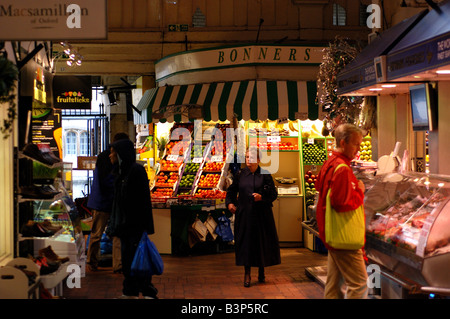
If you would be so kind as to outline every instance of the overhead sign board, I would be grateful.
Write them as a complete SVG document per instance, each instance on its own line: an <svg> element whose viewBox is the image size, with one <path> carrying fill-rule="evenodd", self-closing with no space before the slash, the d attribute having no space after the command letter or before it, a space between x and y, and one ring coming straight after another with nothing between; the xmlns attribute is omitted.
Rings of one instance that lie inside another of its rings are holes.
<svg viewBox="0 0 450 319"><path fill-rule="evenodd" d="M322 63L324 47L318 46L309 46L275 45L271 44L265 45L253 45L245 45L193 50L167 56L155 63L156 81L180 73L218 69L224 69L232 67L264 65L267 66L297 66L302 65L317 66Z"/></svg>
<svg viewBox="0 0 450 319"><path fill-rule="evenodd" d="M68 1L48 0L0 0L0 40L61 40L84 39L107 39L107 0L102 0L91 1L87 0L72 0Z"/></svg>

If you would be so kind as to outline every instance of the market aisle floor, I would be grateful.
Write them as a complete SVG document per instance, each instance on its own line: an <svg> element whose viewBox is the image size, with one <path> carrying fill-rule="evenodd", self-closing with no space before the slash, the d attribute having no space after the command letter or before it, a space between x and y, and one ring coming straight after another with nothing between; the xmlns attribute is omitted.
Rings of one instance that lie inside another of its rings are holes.
<svg viewBox="0 0 450 319"><path fill-rule="evenodd" d="M243 267L234 266L234 252L230 252L196 256L184 256L162 255L165 267L163 275L153 277L153 283L159 292L157 296L161 299L295 299L323 299L323 287L305 275L305 268L312 266L322 266L326 264L326 255L313 252L305 248L281 248L281 264L266 268L266 283L257 283L257 268L252 268L252 284L250 288L243 287ZM86 276L81 279L81 288L74 288L70 289L64 284L63 297L67 299L113 299L121 295L123 275L113 273L110 267L100 268L97 272L86 271Z"/></svg>

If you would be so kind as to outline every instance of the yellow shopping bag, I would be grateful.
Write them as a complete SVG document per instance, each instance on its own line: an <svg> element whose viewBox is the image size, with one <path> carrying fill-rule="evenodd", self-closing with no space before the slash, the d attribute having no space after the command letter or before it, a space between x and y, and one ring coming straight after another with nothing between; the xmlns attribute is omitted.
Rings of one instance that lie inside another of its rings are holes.
<svg viewBox="0 0 450 319"><path fill-rule="evenodd" d="M365 225L364 206L362 205L354 210L343 212L336 212L331 205L331 188L330 186L326 198L325 227L325 240L328 245L334 248L339 249L356 250L362 248L365 242ZM342 166L348 166L345 164L339 164L335 170L335 172Z"/></svg>

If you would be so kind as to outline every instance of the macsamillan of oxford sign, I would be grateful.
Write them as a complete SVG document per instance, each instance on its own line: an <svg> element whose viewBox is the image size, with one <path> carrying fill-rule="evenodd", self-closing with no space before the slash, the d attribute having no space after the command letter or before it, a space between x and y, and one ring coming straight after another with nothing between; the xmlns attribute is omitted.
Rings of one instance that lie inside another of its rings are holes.
<svg viewBox="0 0 450 319"><path fill-rule="evenodd" d="M223 47L195 50L170 55L160 60L155 63L155 69L157 77L157 81L176 74L187 72L218 69L243 66L272 65L284 66L303 65L318 66L322 62L324 46L307 46L260 44L262 45L248 45L228 47Z"/></svg>
<svg viewBox="0 0 450 319"><path fill-rule="evenodd" d="M67 1L49 0L0 0L0 40L60 40L83 39L107 39L107 0L97 0L93 1L85 0L71 0Z"/></svg>

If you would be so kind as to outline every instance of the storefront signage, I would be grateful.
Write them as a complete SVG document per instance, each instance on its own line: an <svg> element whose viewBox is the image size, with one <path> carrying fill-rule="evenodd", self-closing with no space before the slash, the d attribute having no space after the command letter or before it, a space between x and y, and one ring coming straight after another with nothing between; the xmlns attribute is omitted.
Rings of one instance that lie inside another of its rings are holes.
<svg viewBox="0 0 450 319"><path fill-rule="evenodd" d="M38 1L30 0L0 0L0 25L5 26L0 29L0 39L5 40L61 40L84 39L107 39L107 13L106 0L98 0L94 1L84 0L74 0L63 3L57 0L42 0Z"/></svg>
<svg viewBox="0 0 450 319"><path fill-rule="evenodd" d="M375 66L372 61L361 66L345 72L338 75L338 88L337 93L341 94L349 92L365 87L369 86L376 83L376 77Z"/></svg>
<svg viewBox="0 0 450 319"><path fill-rule="evenodd" d="M35 110L33 110L32 126L32 142L35 144L45 144L49 146L50 150L54 152L57 157L59 157L59 149L56 140L55 136L55 132L62 129L61 116L61 110L56 110L49 108L45 109L37 109L45 113L34 113Z"/></svg>
<svg viewBox="0 0 450 319"><path fill-rule="evenodd" d="M47 102L47 94L45 84L44 74L44 70L40 67L38 67L36 71L36 76L34 77L33 84L33 104L36 108L37 106L44 107L48 107Z"/></svg>
<svg viewBox="0 0 450 319"><path fill-rule="evenodd" d="M89 76L54 76L53 81L53 104L56 109L90 109L91 107L92 94L91 77Z"/></svg>
<svg viewBox="0 0 450 319"><path fill-rule="evenodd" d="M306 46L261 45L246 45L248 46L223 47L207 49L203 49L176 54L168 56L156 62L155 66L156 74L156 80L158 81L178 73L199 71L240 66L269 65L319 65L322 61L324 47Z"/></svg>
<svg viewBox="0 0 450 319"><path fill-rule="evenodd" d="M393 79L412 74L450 64L450 34L445 34L443 35L412 48L390 54L387 58L388 79Z"/></svg>

